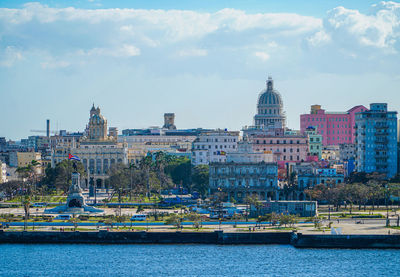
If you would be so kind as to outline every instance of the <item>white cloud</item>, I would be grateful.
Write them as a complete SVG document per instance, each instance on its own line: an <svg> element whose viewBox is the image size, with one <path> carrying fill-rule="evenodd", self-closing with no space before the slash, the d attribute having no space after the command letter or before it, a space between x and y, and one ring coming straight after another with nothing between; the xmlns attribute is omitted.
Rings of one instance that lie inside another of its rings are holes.
<svg viewBox="0 0 400 277"><path fill-rule="evenodd" d="M319 31L307 39L310 45L314 46L314 47L323 45L328 43L331 41L331 37L323 30L322 30L320 31Z"/></svg>
<svg viewBox="0 0 400 277"><path fill-rule="evenodd" d="M41 63L41 67L44 69L58 69L66 68L71 65L69 64L71 63L64 61L46 61Z"/></svg>
<svg viewBox="0 0 400 277"><path fill-rule="evenodd" d="M23 55L22 54L19 50L12 46L7 46L4 50L0 50L0 66L5 67L10 67L14 65L14 63L23 59Z"/></svg>
<svg viewBox="0 0 400 277"><path fill-rule="evenodd" d="M270 59L270 55L269 54L265 52L261 52L259 51L260 52L255 52L254 55L262 60L262 61L266 61Z"/></svg>
<svg viewBox="0 0 400 277"><path fill-rule="evenodd" d="M341 36L345 39L350 39L350 41L354 43L354 46L370 46L378 48L390 48L394 50L394 46L400 35L400 4L392 2L382 2L379 4L374 6L374 13L367 15L361 13L357 10L353 10L342 7L338 7L330 11L325 26L328 31L337 37Z"/></svg>
<svg viewBox="0 0 400 277"><path fill-rule="evenodd" d="M178 52L178 56L183 57L196 57L207 56L208 53L207 50L203 49L186 49Z"/></svg>
<svg viewBox="0 0 400 277"><path fill-rule="evenodd" d="M101 56L122 57L128 57L139 56L141 52L140 53L140 49L132 45L123 44L122 46L114 48L97 48L89 49L88 51L80 50L79 49L78 54L85 56Z"/></svg>
<svg viewBox="0 0 400 277"><path fill-rule="evenodd" d="M330 11L324 19L292 13L250 13L235 9L224 9L213 13L184 10L105 9L52 8L38 3L29 3L18 9L10 9L0 8L0 50L3 45L18 45L18 49L1 56L1 66L11 66L24 55L23 62L29 61L32 56L42 52L44 57L40 59L42 67L47 69L67 66L95 64L115 59L116 63L131 65L133 57L141 56L135 62L135 67L154 74L164 75L188 73L193 74L220 74L233 77L254 76L255 72L265 71L263 63L253 63L254 57L263 62L268 61L269 71L286 74L309 71L339 71L343 68L354 71L375 70L393 70L394 62L400 62L396 54L400 49L400 4L392 2L382 2L372 7L370 14L364 14L359 11L338 7ZM51 62L41 62L47 57L51 57ZM372 63L379 63L382 68L373 67Z"/></svg>

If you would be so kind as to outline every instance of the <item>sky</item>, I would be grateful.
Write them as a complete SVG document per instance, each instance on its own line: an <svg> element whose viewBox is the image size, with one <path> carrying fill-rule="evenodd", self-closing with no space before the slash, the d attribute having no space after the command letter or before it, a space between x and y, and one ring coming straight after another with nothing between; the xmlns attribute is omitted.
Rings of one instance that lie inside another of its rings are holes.
<svg viewBox="0 0 400 277"><path fill-rule="evenodd" d="M290 128L299 129L299 114L308 113L312 104L321 104L327 111L345 111L356 105L368 105L373 102L387 102L391 110L400 110L400 3L363 0L331 1L293 1L239 0L223 1L208 0L198 1L117 1L84 0L76 1L48 1L34 2L0 0L0 136L16 140L41 133L32 133L32 129L45 130L46 119L51 119L51 130L83 131L89 119L89 111L93 103L100 108L109 125L122 129L162 126L164 112L175 112L175 122L178 128L226 128L239 131L243 126L252 125L259 92L263 90L268 75L274 79L275 88L281 93Z"/></svg>

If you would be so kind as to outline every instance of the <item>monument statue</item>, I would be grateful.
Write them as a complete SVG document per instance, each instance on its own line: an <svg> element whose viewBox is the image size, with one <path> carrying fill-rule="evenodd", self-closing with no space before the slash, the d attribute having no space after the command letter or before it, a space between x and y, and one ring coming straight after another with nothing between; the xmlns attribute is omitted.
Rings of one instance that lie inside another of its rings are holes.
<svg viewBox="0 0 400 277"><path fill-rule="evenodd" d="M58 206L52 209L46 210L45 209L45 213L60 213L75 214L96 213L100 213L105 211L86 205L85 200L82 194L82 190L80 186L80 174L77 172L75 162L74 167L75 171L71 175L71 185L68 192L67 201L66 205Z"/></svg>

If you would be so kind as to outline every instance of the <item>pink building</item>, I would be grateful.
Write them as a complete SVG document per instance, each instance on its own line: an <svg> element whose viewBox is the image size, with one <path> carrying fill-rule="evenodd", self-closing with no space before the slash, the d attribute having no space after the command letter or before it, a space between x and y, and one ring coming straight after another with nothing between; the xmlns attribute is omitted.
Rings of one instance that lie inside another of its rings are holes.
<svg viewBox="0 0 400 277"><path fill-rule="evenodd" d="M343 144L354 143L355 139L355 132L354 128L355 124L355 114L361 112L368 110L367 108L361 105L354 107L346 112L327 112L318 105L311 106L311 110L310 114L302 114L300 117L300 125L301 131L303 134L307 127L313 126L317 128L317 132L322 135L322 142L324 146L331 145L336 145Z"/></svg>
<svg viewBox="0 0 400 277"><path fill-rule="evenodd" d="M279 163L296 162L303 162L307 160L308 154L308 141L307 136L289 135L279 136L275 136L265 135L259 134L261 135L257 135L249 137L249 141L251 142L253 147L253 151L257 152L272 153L274 156L274 161Z"/></svg>

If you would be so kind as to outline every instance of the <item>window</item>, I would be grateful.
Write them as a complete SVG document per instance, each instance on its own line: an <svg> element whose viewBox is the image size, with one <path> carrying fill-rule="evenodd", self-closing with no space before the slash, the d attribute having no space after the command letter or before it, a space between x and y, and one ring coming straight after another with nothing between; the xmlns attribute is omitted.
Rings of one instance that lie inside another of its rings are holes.
<svg viewBox="0 0 400 277"><path fill-rule="evenodd" d="M102 170L101 166L102 162L101 159L97 159L96 162L96 170L97 174L100 174Z"/></svg>

